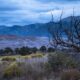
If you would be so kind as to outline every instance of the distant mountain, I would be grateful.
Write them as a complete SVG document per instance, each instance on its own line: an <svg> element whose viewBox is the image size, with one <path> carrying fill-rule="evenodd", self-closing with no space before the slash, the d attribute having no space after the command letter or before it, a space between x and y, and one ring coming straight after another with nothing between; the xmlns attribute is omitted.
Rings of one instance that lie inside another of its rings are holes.
<svg viewBox="0 0 80 80"><path fill-rule="evenodd" d="M43 45L48 47L52 45L49 44L49 40L48 36L50 35L49 32L49 28L54 31L57 29L55 28L59 29L58 23L59 24L58 22L48 22L50 23L46 23L42 24L44 23L39 23L33 24L22 26L15 25L11 27L7 26L0 26L0 49L7 47L10 47L14 49L15 48L24 46L35 47L39 48L39 47L43 46ZM62 19L63 25L65 27L66 27L70 28L71 26L70 27L71 17L69 17ZM78 17L75 17L75 19L80 19L79 15Z"/></svg>
<svg viewBox="0 0 80 80"><path fill-rule="evenodd" d="M47 24L30 24L32 25L20 26L15 25L11 27L6 27L8 26L4 27L0 26L0 35L9 35L22 36L47 36L48 35L48 31L47 30L48 26L45 25Z"/></svg>
<svg viewBox="0 0 80 80"><path fill-rule="evenodd" d="M11 27L5 26L0 26L0 33L1 37L3 34L4 36L8 35L21 36L39 36L37 37L41 36L39 37L44 36L49 36L48 28L49 30L50 26L55 32L56 24L57 26L58 22L50 22L48 23L43 23L45 24L41 23L33 24L22 26L15 25ZM68 17L63 19L62 19L64 27L65 25L67 28L70 23L71 18L70 20L71 17ZM75 17L75 19L78 18L80 19L79 15L78 17Z"/></svg>

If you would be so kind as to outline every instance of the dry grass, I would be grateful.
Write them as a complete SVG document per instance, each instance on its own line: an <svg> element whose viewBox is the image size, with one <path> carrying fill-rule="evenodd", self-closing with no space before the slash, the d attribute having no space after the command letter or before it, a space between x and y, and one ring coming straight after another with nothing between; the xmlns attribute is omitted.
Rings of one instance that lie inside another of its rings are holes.
<svg viewBox="0 0 80 80"><path fill-rule="evenodd" d="M3 61L12 61L10 62L15 61L16 61L16 58L14 57L13 57L8 56L4 57L0 60Z"/></svg>

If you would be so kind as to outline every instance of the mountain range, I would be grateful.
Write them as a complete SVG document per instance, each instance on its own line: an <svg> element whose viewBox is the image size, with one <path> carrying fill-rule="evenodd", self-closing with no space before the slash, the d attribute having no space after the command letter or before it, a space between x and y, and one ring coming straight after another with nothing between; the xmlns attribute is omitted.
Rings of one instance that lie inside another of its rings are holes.
<svg viewBox="0 0 80 80"><path fill-rule="evenodd" d="M50 29L55 31L58 26L57 27L58 23L59 22L49 22L47 23L39 23L22 26L16 25L9 27L11 26L0 26L0 49L8 47L15 48L24 46L35 47L40 48L38 47L45 45L43 46L48 46L48 47L52 45L49 44L49 40L48 36L50 36L49 31L49 27ZM63 25L65 27L69 27L70 29L69 25L71 20L71 17L67 17L67 18L62 19ZM75 17L75 19L79 18L80 19L79 15L78 17Z"/></svg>
<svg viewBox="0 0 80 80"><path fill-rule="evenodd" d="M0 26L0 36L21 36L19 37L23 36L21 37L25 36L23 37L28 36L39 36L37 37L49 36L49 34L48 30L51 26L54 31L56 27L56 25L59 23L57 22L50 22L46 23L39 23L22 26L16 25L10 27L6 26ZM68 26L70 22L71 17L67 17L67 18L62 19L63 25L67 27L68 27ZM74 18L79 18L80 19L78 15L77 17Z"/></svg>

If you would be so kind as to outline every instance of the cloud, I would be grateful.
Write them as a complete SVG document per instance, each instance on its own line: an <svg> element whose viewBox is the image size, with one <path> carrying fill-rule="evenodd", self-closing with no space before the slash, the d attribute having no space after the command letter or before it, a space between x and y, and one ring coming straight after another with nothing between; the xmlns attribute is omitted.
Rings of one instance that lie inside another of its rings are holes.
<svg viewBox="0 0 80 80"><path fill-rule="evenodd" d="M51 12L52 12L54 16L54 20L58 20L60 15L63 9L64 12L64 16L62 17L66 17L71 15L72 13L73 8L75 8L75 15L80 15L79 6L80 8L80 1L78 0L75 1L75 0L0 0L0 25L24 25L32 23L38 23L47 22L51 20ZM64 1L64 5L62 2Z"/></svg>
<svg viewBox="0 0 80 80"><path fill-rule="evenodd" d="M73 2L80 1L80 0L39 0L41 2L45 2L43 3L48 2L57 2L61 3L68 2ZM38 1L38 0L37 0L37 1Z"/></svg>

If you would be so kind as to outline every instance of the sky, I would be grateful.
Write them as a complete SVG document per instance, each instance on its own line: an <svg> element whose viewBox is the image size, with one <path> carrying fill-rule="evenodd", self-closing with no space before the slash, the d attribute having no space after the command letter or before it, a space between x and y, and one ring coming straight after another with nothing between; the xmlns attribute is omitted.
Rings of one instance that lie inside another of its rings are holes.
<svg viewBox="0 0 80 80"><path fill-rule="evenodd" d="M35 23L45 23L50 21L51 19L51 13L52 13L54 17L54 21L60 20L59 19L59 18L63 10L63 15L62 17L64 18L72 15L73 11L73 7L74 9L75 15L78 16L80 15L80 0L0 0L0 25L25 25Z"/></svg>

